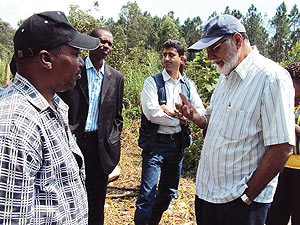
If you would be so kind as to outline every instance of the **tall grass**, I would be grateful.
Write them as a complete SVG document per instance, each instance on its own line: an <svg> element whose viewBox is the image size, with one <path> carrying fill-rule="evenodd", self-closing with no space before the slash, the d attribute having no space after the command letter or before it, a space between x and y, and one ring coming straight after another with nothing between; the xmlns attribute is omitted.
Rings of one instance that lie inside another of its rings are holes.
<svg viewBox="0 0 300 225"><path fill-rule="evenodd" d="M3 86L5 83L6 65L6 62L0 59L0 86Z"/></svg>
<svg viewBox="0 0 300 225"><path fill-rule="evenodd" d="M141 48L137 47L132 49L129 55L127 55L120 68L120 72L124 75L125 82L124 87L124 99L123 97L124 107L123 114L125 126L130 126L133 120L139 119L141 114L140 94L143 88L143 85L146 78L151 75L160 72L161 68L161 59L158 53Z"/></svg>

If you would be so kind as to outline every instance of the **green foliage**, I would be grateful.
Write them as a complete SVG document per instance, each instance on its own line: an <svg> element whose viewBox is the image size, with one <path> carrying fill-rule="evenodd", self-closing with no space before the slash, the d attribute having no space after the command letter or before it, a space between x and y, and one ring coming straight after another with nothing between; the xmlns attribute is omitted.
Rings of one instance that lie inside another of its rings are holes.
<svg viewBox="0 0 300 225"><path fill-rule="evenodd" d="M243 23L247 31L248 36L251 44L255 44L262 55L268 56L268 49L266 45L266 42L269 38L268 32L264 26L264 21L260 13L257 12L257 8L252 4L248 10L247 14L246 15L243 19Z"/></svg>
<svg viewBox="0 0 300 225"><path fill-rule="evenodd" d="M120 25L122 26L126 35L126 41L127 39L126 46L126 52L128 53L129 49L130 49L137 46L137 43L141 43L142 40L146 48L150 46L150 43L148 41L152 35L151 31L153 31L153 26L154 24L152 20L150 15L146 13L143 14L136 2L128 2L127 5L122 6L119 19L115 26Z"/></svg>
<svg viewBox="0 0 300 225"><path fill-rule="evenodd" d="M130 53L126 56L120 68L120 72L124 75L125 80L124 91L124 96L123 100L124 104L124 118L127 120L139 119L141 114L140 95L143 88L144 80L149 76L153 74L158 73L161 69L161 60L158 53L154 51L150 50L150 51L143 48L144 42L140 42L138 46L134 48L130 49Z"/></svg>
<svg viewBox="0 0 300 225"><path fill-rule="evenodd" d="M80 9L78 5L71 5L70 7L68 19L71 24L80 32L82 33L89 34L93 29L97 27L101 27L101 23L98 21L91 15L89 10L84 11Z"/></svg>
<svg viewBox="0 0 300 225"><path fill-rule="evenodd" d="M119 24L119 26L112 28L115 30L111 30L114 36L113 48L106 60L111 66L118 70L120 70L120 69L124 62L126 54L126 36L122 27Z"/></svg>
<svg viewBox="0 0 300 225"><path fill-rule="evenodd" d="M177 25L175 24L173 20L170 16L166 16L162 23L161 30L161 38L160 36L161 42L161 46L168 40L180 40L180 33L178 29L177 30ZM159 48L161 49L163 47Z"/></svg>
<svg viewBox="0 0 300 225"><path fill-rule="evenodd" d="M271 19L271 24L276 31L269 44L269 54L274 61L277 62L281 62L281 61L286 59L289 48L289 40L291 30L290 32L289 20L285 3L284 2L277 8L276 15Z"/></svg>
<svg viewBox="0 0 300 225"><path fill-rule="evenodd" d="M5 78L6 66L6 62L4 62L0 57L0 76L1 74L0 79L0 86L3 86L5 83Z"/></svg>
<svg viewBox="0 0 300 225"><path fill-rule="evenodd" d="M207 107L209 104L211 96L215 88L217 81L219 77L219 73L216 72L214 63L207 60L207 56L205 50L199 52L195 55L195 59L191 62L190 61L185 69L185 72L189 78L193 80L198 88L198 92L202 100L205 107ZM191 146L185 150L184 156L183 171L183 176L195 177L197 171L197 167L200 157L202 146L204 141L203 137L202 132L196 125L192 124L191 126L193 139L193 142Z"/></svg>
<svg viewBox="0 0 300 225"><path fill-rule="evenodd" d="M284 66L285 66L291 63L300 62L300 40L297 42L296 43L295 47L292 48L288 53L288 59L284 61L281 62L281 65Z"/></svg>
<svg viewBox="0 0 300 225"><path fill-rule="evenodd" d="M90 13L91 10L88 10L84 11L80 9L78 5L70 5L70 7L68 19L71 24L80 32L83 33L88 34L94 29L102 26L100 22L93 17ZM87 56L88 55L88 51L83 50L82 49L81 54L83 58ZM97 5L97 2L94 2L95 6Z"/></svg>
<svg viewBox="0 0 300 225"><path fill-rule="evenodd" d="M106 61L115 68L119 70L125 77L124 104L123 114L124 118L125 126L130 126L133 120L139 120L141 112L140 97L145 78L162 70L161 57L162 46L165 41L171 39L176 39L182 42L186 48L196 42L201 37L202 19L198 17L186 20L183 25L180 25L179 18L175 19L174 12L170 12L161 18L157 16L152 17L148 12L142 12L136 2L129 2L122 7L119 18L116 22L111 18L105 21L103 17L96 19L91 15L91 10L83 11L77 6L71 5L68 18L70 22L78 31L88 34L95 28L104 25L108 27L112 31L114 38L113 49ZM269 56L274 60L279 62L283 65L300 60L300 33L299 22L300 15L296 5L295 5L288 15L286 6L283 2L277 9L276 14L271 21L265 22L253 4L249 8L247 13L244 17L240 11L226 7L224 11L242 20L246 28L251 44L256 45L262 54ZM188 62L184 72L195 82L204 105L207 107L219 76L215 69L215 65L207 59L206 51L202 51L196 54L188 54ZM195 177L197 167L203 142L203 137L199 128L192 124L193 143L185 152L185 157L183 167L183 174L189 176ZM6 64L10 61L13 50L13 38L14 30L5 22L0 20L0 83L3 84ZM102 2L94 1L94 7L100 7ZM216 11L210 15L209 19L217 15ZM87 50L82 52L83 56L88 54ZM273 31L267 29L271 24Z"/></svg>
<svg viewBox="0 0 300 225"><path fill-rule="evenodd" d="M195 125L191 123L190 127L192 132L192 137L193 141L191 145L186 149L185 150L184 155L184 159L182 169L182 175L186 177L189 177L196 178L197 169L199 160L200 160L201 151L204 140L201 130Z"/></svg>
<svg viewBox="0 0 300 225"><path fill-rule="evenodd" d="M213 63L207 59L207 56L205 50L202 50L195 55L195 59L191 62L188 62L187 66L185 69L186 74L193 80L198 88L198 92L202 100L205 107L208 106L210 99L219 77L219 73L216 72L214 63Z"/></svg>
<svg viewBox="0 0 300 225"><path fill-rule="evenodd" d="M7 63L9 63L14 51L13 44L13 38L15 31L8 23L0 20L0 59Z"/></svg>
<svg viewBox="0 0 300 225"><path fill-rule="evenodd" d="M291 33L290 42L290 47L295 46L296 43L299 39L300 41L300 15L299 11L297 7L297 5L294 5L288 16L290 20Z"/></svg>
<svg viewBox="0 0 300 225"><path fill-rule="evenodd" d="M185 37L185 40L188 46L192 45L193 44L200 39L201 35L202 25L202 21L200 17L197 17L192 19L188 18L185 20L181 30L181 37Z"/></svg>

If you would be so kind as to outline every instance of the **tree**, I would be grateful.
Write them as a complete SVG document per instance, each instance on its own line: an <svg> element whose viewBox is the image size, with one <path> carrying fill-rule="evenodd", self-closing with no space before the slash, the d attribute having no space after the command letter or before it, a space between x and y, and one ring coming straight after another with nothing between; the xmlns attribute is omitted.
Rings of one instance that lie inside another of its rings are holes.
<svg viewBox="0 0 300 225"><path fill-rule="evenodd" d="M291 48L296 45L296 42L300 40L300 14L296 4L295 4L290 12L290 14L288 16L290 20L291 35L290 40L290 48Z"/></svg>
<svg viewBox="0 0 300 225"><path fill-rule="evenodd" d="M103 26L99 23L101 22L97 20L91 15L90 14L90 10L82 11L84 10L79 9L79 6L77 5L71 5L70 7L68 19L71 24L80 32L82 33L89 34L94 28Z"/></svg>
<svg viewBox="0 0 300 225"><path fill-rule="evenodd" d="M111 31L114 37L113 45L113 49L112 50L106 59L107 62L113 67L118 70L120 70L124 62L126 54L125 49L126 44L127 42L125 33L122 27L120 25L112 28Z"/></svg>
<svg viewBox="0 0 300 225"><path fill-rule="evenodd" d="M194 43L200 39L201 35L202 25L202 21L200 17L199 16L192 19L188 18L184 21L184 23L181 28L181 36L184 37L185 40L188 46L192 45Z"/></svg>
<svg viewBox="0 0 300 225"><path fill-rule="evenodd" d="M260 15L262 14L257 12L257 8L252 4L249 8L247 13L245 17L243 17L243 23L246 29L246 31L248 35L250 43L255 44L262 55L268 56L268 49L266 44L269 38L268 33L264 26L263 27L264 22L262 16Z"/></svg>
<svg viewBox="0 0 300 225"><path fill-rule="evenodd" d="M300 40L297 42L296 42L295 46L288 52L288 56L287 60L281 62L281 65L284 66L285 66L291 63L300 62Z"/></svg>
<svg viewBox="0 0 300 225"><path fill-rule="evenodd" d="M208 20L209 20L218 15L216 11L215 11L212 13L211 14L208 18Z"/></svg>
<svg viewBox="0 0 300 225"><path fill-rule="evenodd" d="M149 20L149 16L143 16L141 10L136 2L132 3L133 2L128 2L127 5L123 5L120 12L119 17L117 24L122 26L123 29L127 38L126 53L127 51L127 54L129 49L134 47L143 40L146 44L148 35L147 32L147 27L151 25Z"/></svg>
<svg viewBox="0 0 300 225"><path fill-rule="evenodd" d="M3 61L7 63L11 61L10 60L14 51L13 43L13 39L15 31L7 22L0 20L0 59Z"/></svg>
<svg viewBox="0 0 300 225"><path fill-rule="evenodd" d="M166 16L163 21L162 23L160 35L161 40L160 45L160 49L162 49L163 43L170 39L175 40L179 40L179 42L182 38L180 37L180 33L178 29L176 24L175 24L173 19L169 16Z"/></svg>
<svg viewBox="0 0 300 225"><path fill-rule="evenodd" d="M243 15L242 14L240 11L235 9L231 11L230 10L229 6L226 6L226 7L223 14L228 14L233 16L237 18L237 19L241 19Z"/></svg>
<svg viewBox="0 0 300 225"><path fill-rule="evenodd" d="M148 48L158 51L159 51L160 35L160 30L162 22L162 19L157 16L153 17L151 17L151 15L149 13L145 12L144 15L144 17L146 17L148 22L144 28L146 32L146 39L144 40L146 45L145 47Z"/></svg>
<svg viewBox="0 0 300 225"><path fill-rule="evenodd" d="M283 2L277 9L275 16L273 17L271 21L271 25L275 30L275 35L272 37L268 47L269 47L269 54L272 59L277 62L280 62L286 58L288 54L289 48L289 40L290 36L289 19L287 13L287 9L285 3Z"/></svg>

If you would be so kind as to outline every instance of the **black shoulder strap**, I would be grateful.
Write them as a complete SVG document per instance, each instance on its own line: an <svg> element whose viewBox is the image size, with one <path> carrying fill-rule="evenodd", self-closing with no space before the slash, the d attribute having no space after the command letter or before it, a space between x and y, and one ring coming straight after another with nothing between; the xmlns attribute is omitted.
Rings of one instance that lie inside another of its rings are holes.
<svg viewBox="0 0 300 225"><path fill-rule="evenodd" d="M160 105L166 104L166 98L165 83L163 79L162 73L160 73L152 75L153 79L154 79L156 84L158 97L159 102L159 106Z"/></svg>

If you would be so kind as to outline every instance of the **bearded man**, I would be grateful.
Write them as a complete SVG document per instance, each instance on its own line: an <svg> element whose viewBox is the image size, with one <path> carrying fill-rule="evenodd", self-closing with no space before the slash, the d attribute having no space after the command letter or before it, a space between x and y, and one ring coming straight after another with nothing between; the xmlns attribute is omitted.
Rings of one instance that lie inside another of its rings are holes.
<svg viewBox="0 0 300 225"><path fill-rule="evenodd" d="M196 124L202 129L207 127L207 131L198 168L196 183L196 196L195 205L197 224L206 225L264 225L267 213L273 198L277 183L277 175L291 154L295 139L293 108L294 94L293 84L287 71L274 62L261 55L255 46L250 45L245 28L238 19L230 15L223 15L215 17L208 22L204 28L204 33L199 41L190 47L188 51L198 51L206 48L208 59L215 63L218 71L221 75L206 111L205 116L200 115L181 93L183 104L176 104L176 108L188 119Z"/></svg>

